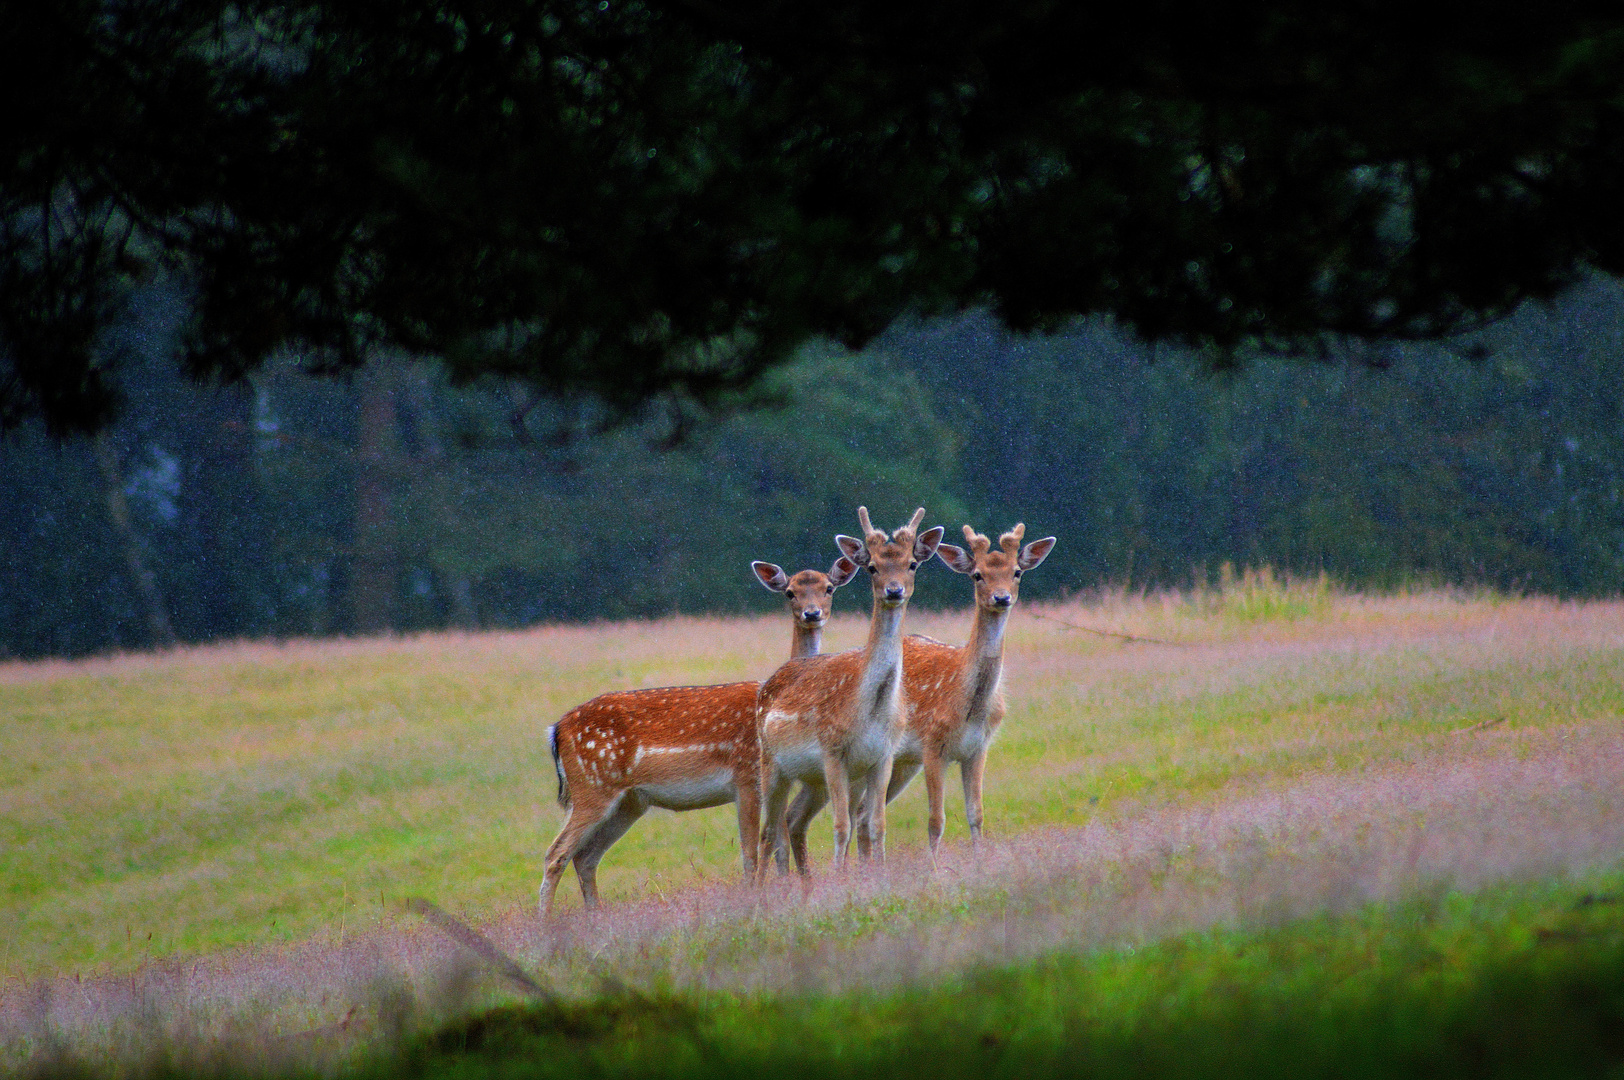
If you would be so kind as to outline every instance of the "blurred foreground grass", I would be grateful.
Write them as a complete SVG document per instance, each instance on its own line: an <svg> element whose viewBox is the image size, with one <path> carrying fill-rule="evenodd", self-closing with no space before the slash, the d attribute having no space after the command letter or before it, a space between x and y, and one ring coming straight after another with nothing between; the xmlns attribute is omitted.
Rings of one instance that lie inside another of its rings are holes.
<svg viewBox="0 0 1624 1080"><path fill-rule="evenodd" d="M62 1042L36 1042L21 1072L34 1080L167 1077L493 1078L850 1076L1013 1077L1519 1077L1619 1076L1624 1065L1624 868L1617 863L1563 882L1503 884L1470 892L1438 892L1267 925L1213 927L1140 943L983 964L885 989L738 994L652 984L631 988L608 979L594 995L468 1010L467 998L437 1001L395 996L380 1007L395 1014L384 1037L335 1056L311 1056L280 1038L250 1042L151 1037L108 1052Z"/></svg>
<svg viewBox="0 0 1624 1080"><path fill-rule="evenodd" d="M1522 885L1412 899L1265 928L1204 930L1133 948L1051 955L1023 963L975 968L938 982L884 992L740 997L723 994L613 994L580 1003L494 1009L444 1025L356 1068L357 1075L490 1077L529 1076L743 1077L797 1075L977 1077L1400 1076L1616 1076L1624 1066L1624 874L1617 868L1560 885Z"/></svg>
<svg viewBox="0 0 1624 1080"><path fill-rule="evenodd" d="M607 689L758 678L769 673L788 647L779 616L754 619L695 619L399 640L223 646L74 663L0 664L0 973L16 978L51 972L120 972L157 958L195 956L227 947L350 935L375 925L389 903L412 893L448 899L474 922L516 917L532 905L543 851L561 820L542 731L568 707ZM1006 669L1010 711L988 769L988 833L1007 837L1045 826L1099 822L1137 809L1210 803L1235 785L1287 784L1306 774L1400 763L1477 725L1523 728L1616 724L1624 709L1624 606L1439 593L1367 598L1251 574L1196 596L1110 596L1014 614ZM650 814L607 857L599 881L610 904L738 874L731 808L679 815ZM917 784L894 805L890 838L905 851L923 844L923 790ZM968 615L913 613L909 630L962 641ZM859 645L865 622L847 614L827 634L830 649ZM955 784L950 789L949 842L964 838ZM1128 642L1087 631L1119 631L1158 641ZM818 823L814 857L827 851L826 820Z"/></svg>

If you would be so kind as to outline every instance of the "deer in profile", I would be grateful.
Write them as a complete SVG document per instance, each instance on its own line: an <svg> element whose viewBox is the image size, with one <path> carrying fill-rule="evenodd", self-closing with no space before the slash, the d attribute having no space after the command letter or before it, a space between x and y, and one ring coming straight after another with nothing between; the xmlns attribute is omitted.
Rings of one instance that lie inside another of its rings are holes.
<svg viewBox="0 0 1624 1080"><path fill-rule="evenodd" d="M936 852L945 826L943 775L946 764L959 763L972 844L979 843L983 822L982 787L987 750L1005 715L1002 681L1005 626L1017 598L1022 575L1042 563L1057 541L1051 536L1020 547L1025 524L1018 524L1001 536L997 547L966 524L963 531L970 550L943 543L935 554L954 571L973 578L976 611L968 644L958 648L920 635L903 639L904 693L908 715L896 752L885 799L894 800L922 768L929 808L928 835L931 852ZM821 806L820 793L809 789L799 794L787 817L791 848L801 873L807 870L806 828ZM866 803L855 807L854 814L861 821L870 811Z"/></svg>
<svg viewBox="0 0 1624 1080"><path fill-rule="evenodd" d="M940 526L918 533L926 510L919 508L908 523L890 535L873 528L865 506L857 512L864 534L862 541L844 535L835 538L845 556L870 573L873 604L869 636L863 649L833 655L823 654L789 661L762 684L757 704L761 757L762 798L766 805L763 853L771 852L781 868L786 867L785 813L790 787L798 781L834 807L835 867L843 867L851 838L852 792L873 793L875 812L864 816L864 845L883 860L884 796L890 780L893 751L904 726L902 623L918 567L934 555L944 533Z"/></svg>
<svg viewBox="0 0 1624 1080"><path fill-rule="evenodd" d="M546 730L558 784L558 801L568 812L563 827L548 849L540 895L541 913L549 913L564 869L573 862L586 908L598 907L596 869L605 852L651 807L688 811L736 801L741 854L745 875L754 875L759 835L760 756L755 713L758 682L676 687L605 693L575 708ZM753 562L755 576L766 588L786 596L792 623L792 657L816 654L836 590L857 575L858 564L841 555L826 574L806 569L790 577L774 563Z"/></svg>

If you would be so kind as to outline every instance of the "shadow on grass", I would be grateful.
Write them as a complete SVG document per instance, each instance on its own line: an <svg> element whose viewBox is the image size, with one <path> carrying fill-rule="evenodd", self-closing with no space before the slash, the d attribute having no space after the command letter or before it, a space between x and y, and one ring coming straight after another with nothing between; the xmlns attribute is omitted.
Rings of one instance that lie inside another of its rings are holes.
<svg viewBox="0 0 1624 1080"><path fill-rule="evenodd" d="M362 1069L363 1076L462 1077L748 1077L809 1075L862 1077L1199 1076L1602 1076L1624 1070L1624 931L1616 905L1581 900L1552 925L1524 933L1505 928L1439 948L1427 913L1411 905L1391 910L1372 953L1357 922L1315 920L1258 934L1198 934L1132 953L1053 958L1018 967L976 971L943 986L887 994L736 999L620 995L578 1005L498 1009L445 1026ZM1327 954L1314 944L1328 938L1336 944Z"/></svg>
<svg viewBox="0 0 1624 1080"><path fill-rule="evenodd" d="M938 983L884 991L747 996L607 986L596 998L504 1006L408 1027L358 1057L324 1066L249 1052L150 1056L142 1062L98 1065L65 1055L43 1054L22 1074L43 1079L218 1077L466 1078L628 1076L663 1078L802 1076L976 1078L1011 1076L1185 1077L1618 1076L1624 1069L1624 873L1615 868L1602 883L1512 887L1472 896L1454 893L1258 929L1207 930L1138 948L1053 955L1014 965L980 967ZM448 1015L442 1002L416 1005L420 1017Z"/></svg>

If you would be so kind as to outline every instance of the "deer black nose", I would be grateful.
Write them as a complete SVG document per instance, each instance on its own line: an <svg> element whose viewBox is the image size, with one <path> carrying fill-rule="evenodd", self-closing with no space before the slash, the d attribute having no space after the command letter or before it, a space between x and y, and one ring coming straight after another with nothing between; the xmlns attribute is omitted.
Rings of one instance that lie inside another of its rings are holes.
<svg viewBox="0 0 1624 1080"><path fill-rule="evenodd" d="M1013 601L1011 594L1007 593L996 593L991 598L994 605L998 607L1009 607Z"/></svg>
<svg viewBox="0 0 1624 1080"><path fill-rule="evenodd" d="M899 584L891 584L886 587L886 595L888 599L900 599L904 596L905 590L903 586Z"/></svg>
<svg viewBox="0 0 1624 1080"><path fill-rule="evenodd" d="M819 620L822 614L820 608L808 608L803 611L802 616L803 620L807 622L815 622Z"/></svg>

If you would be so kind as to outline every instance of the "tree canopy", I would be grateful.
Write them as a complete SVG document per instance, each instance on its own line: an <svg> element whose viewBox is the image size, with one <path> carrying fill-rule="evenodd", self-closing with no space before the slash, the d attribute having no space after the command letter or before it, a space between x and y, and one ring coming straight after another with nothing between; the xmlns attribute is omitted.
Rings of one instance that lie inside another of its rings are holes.
<svg viewBox="0 0 1624 1080"><path fill-rule="evenodd" d="M8 7L0 50L0 427L38 418L56 432L101 428L117 409L119 351L108 333L137 283L159 272L183 282L190 301L180 352L195 376L233 380L287 349L316 371L354 369L382 346L443 358L454 379L515 378L546 394L587 393L622 407L663 395L712 403L750 389L814 335L861 346L905 312L937 313L987 304L1014 330L1055 329L1082 315L1109 314L1144 338L1212 348L1314 349L1333 339L1408 340L1462 331L1624 261L1624 15L1604 4L1326 2L1217 5L719 0L453 0L444 3L239 0L64 0Z"/></svg>

